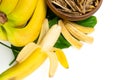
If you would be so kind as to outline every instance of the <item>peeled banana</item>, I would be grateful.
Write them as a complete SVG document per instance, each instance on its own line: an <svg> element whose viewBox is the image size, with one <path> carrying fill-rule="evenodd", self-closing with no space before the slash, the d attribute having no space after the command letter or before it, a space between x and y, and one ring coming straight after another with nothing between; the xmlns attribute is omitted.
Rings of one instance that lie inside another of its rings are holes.
<svg viewBox="0 0 120 80"><path fill-rule="evenodd" d="M39 46L41 46L33 51L32 51L31 55L30 53L28 57L28 54L26 59L25 59L20 63L15 64L15 65L7 70L1 74L0 75L0 80L21 80L23 79L31 73L36 69L45 61L48 56L50 60L50 64L49 75L50 77L53 76L56 71L58 63L56 54L52 52L50 52L51 47L53 47L53 46L56 42L61 32L61 27L56 25L54 26L48 31L40 44L35 44ZM34 43L32 43L27 45L26 46L31 46L31 44L32 44L33 47L34 45ZM57 32L56 36L55 36L52 38L50 37L56 33ZM17 57L23 57L25 56L21 56L21 53L20 56ZM28 47L29 50L30 47ZM23 49L25 50L24 47ZM48 44L49 42L49 46ZM29 52L28 50L27 52ZM21 60L20 58L19 60Z"/></svg>

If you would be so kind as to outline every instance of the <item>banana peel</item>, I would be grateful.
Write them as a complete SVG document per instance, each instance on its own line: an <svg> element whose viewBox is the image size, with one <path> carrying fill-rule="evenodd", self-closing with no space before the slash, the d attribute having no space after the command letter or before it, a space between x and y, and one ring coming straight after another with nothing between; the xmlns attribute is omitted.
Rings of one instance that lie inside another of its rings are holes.
<svg viewBox="0 0 120 80"><path fill-rule="evenodd" d="M16 6L13 11L9 14L7 15L8 21L3 25L7 25L8 27L23 27L28 21L31 17L36 7L36 5L39 0L19 0ZM12 23L12 26L11 25Z"/></svg>
<svg viewBox="0 0 120 80"><path fill-rule="evenodd" d="M13 11L17 4L19 0L0 0L1 1L0 4L0 11L3 12L7 15Z"/></svg>
<svg viewBox="0 0 120 80"><path fill-rule="evenodd" d="M1 74L0 75L0 80L21 80L25 77L27 76L40 66L46 59L47 58L47 54L43 51L40 49L36 49L28 58L21 63L18 63L13 66Z"/></svg>
<svg viewBox="0 0 120 80"><path fill-rule="evenodd" d="M44 0L38 0L38 2L33 15L30 20L28 24L23 28L18 28L12 27L11 28L12 24L8 24L7 26L7 24L3 25L3 27L6 32L8 41L12 44L12 45L17 46L19 47L24 46L30 42L34 41L38 36L41 29L42 24L44 19L45 19L46 15L46 4Z"/></svg>
<svg viewBox="0 0 120 80"><path fill-rule="evenodd" d="M61 49L57 48L53 48L53 52L55 52L60 63L64 68L68 69L69 67L69 65L66 57L65 54Z"/></svg>
<svg viewBox="0 0 120 80"><path fill-rule="evenodd" d="M7 37L6 33L3 28L4 27L0 26L0 40L7 41Z"/></svg>
<svg viewBox="0 0 120 80"><path fill-rule="evenodd" d="M55 50L54 49L53 47L57 40L60 35L61 31L61 27L57 25L53 25L53 27L48 30L48 31L43 38L40 44L36 44L32 42L32 43L27 44L22 50L18 56L16 60L17 60L17 63L13 66L1 74L0 75L0 80L21 80L23 79L38 68L48 57L50 61L49 76L50 77L54 76L54 75L57 69L58 65L58 58L59 54L57 54L53 51L51 49ZM53 38L50 37L55 34L57 35L53 36ZM61 63L63 61L62 59ZM48 44L49 42L49 46ZM57 48L56 50L58 50ZM63 57L64 59L64 56Z"/></svg>

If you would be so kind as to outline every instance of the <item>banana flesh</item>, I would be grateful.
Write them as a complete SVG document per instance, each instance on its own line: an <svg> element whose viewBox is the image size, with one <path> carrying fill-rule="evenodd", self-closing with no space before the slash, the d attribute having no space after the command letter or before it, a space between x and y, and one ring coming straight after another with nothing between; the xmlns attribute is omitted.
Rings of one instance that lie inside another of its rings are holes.
<svg viewBox="0 0 120 80"><path fill-rule="evenodd" d="M28 43L20 52L17 57L16 61L20 63L22 62L29 57L31 53L33 53L38 47L39 49L39 46L32 42L33 43Z"/></svg>

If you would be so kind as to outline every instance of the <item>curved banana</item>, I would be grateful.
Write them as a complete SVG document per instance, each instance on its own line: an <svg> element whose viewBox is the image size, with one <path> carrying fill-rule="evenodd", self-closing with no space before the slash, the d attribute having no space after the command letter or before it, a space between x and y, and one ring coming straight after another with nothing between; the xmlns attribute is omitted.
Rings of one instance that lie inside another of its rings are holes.
<svg viewBox="0 0 120 80"><path fill-rule="evenodd" d="M17 63L17 64L10 68L6 71L0 75L0 80L21 80L25 77L29 75L31 73L37 68L46 60L47 56L47 54L43 51L40 49L36 49L26 60L21 63Z"/></svg>
<svg viewBox="0 0 120 80"><path fill-rule="evenodd" d="M11 25L13 27L19 27L25 25L28 21L32 15L36 7L36 5L38 1L39 0L19 0L17 5L13 11L8 15L7 14L8 22L6 22L6 25Z"/></svg>
<svg viewBox="0 0 120 80"><path fill-rule="evenodd" d="M61 31L61 27L56 25L52 27L47 33L40 44L36 44L36 45L33 43L27 44L28 50L30 46L31 48L31 44L34 46L39 45L40 46L33 51L32 50L32 54L29 54L25 57L28 57L25 59L20 63L15 64L15 65L7 70L1 74L0 75L0 80L21 80L27 76L40 66L46 59L48 56L50 60L50 63L49 76L52 77L56 71L58 64L58 62L56 54L52 52L50 52L51 47L53 47L53 46L56 42L60 35ZM22 58L24 54L25 56L26 52L30 52L31 53L31 51L25 51L25 53L21 53L19 57L18 55L19 59L20 57ZM27 50L25 46L23 49L23 50ZM53 38L50 37L55 34L57 35L53 36ZM41 0L43 1L45 0Z"/></svg>
<svg viewBox="0 0 120 80"><path fill-rule="evenodd" d="M16 6L19 0L2 0L0 4L0 11L5 12L3 13L8 14L13 11L13 10Z"/></svg>
<svg viewBox="0 0 120 80"><path fill-rule="evenodd" d="M7 35L8 39L9 42L15 46L23 46L30 42L34 41L38 36L41 29L42 24L44 19L45 19L46 15L46 7L45 0L38 0L38 1L35 11L28 24L23 28L17 28L11 27L8 25L3 25L5 30L6 30Z"/></svg>

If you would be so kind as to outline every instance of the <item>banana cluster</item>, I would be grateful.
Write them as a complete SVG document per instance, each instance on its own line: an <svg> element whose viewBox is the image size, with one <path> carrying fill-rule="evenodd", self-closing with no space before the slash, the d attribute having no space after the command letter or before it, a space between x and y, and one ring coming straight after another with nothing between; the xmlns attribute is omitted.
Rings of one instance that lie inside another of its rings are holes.
<svg viewBox="0 0 120 80"><path fill-rule="evenodd" d="M9 41L12 45L17 46L19 47L24 46L30 42L34 41L38 36L41 29L42 24L44 19L45 19L46 15L46 7L45 0L2 0L0 4L0 40L4 40Z"/></svg>
<svg viewBox="0 0 120 80"><path fill-rule="evenodd" d="M37 42L37 43L32 42L27 44L20 52L17 57L16 60L17 63L12 67L7 70L1 74L0 75L0 80L21 80L23 79L38 68L48 57L50 61L49 75L50 77L54 76L54 75L56 71L58 66L58 62L60 62L60 63L64 68L68 68L69 67L65 54L64 56L64 52L60 49L56 48L53 47L61 33L61 28L58 24L53 25L49 30L48 21L49 20L45 19L42 26L42 31L41 29L42 35L41 33ZM50 37L53 36L52 38Z"/></svg>
<svg viewBox="0 0 120 80"><path fill-rule="evenodd" d="M82 42L92 43L94 39L86 34L93 32L95 30L92 28L86 28L76 24L72 22L61 20L58 21L58 24L53 25L49 30L49 26L48 21L46 18L45 20L47 8L46 5L45 0L0 0L0 40L4 40L9 41L12 45L20 47L23 46L25 47L21 50L16 59L16 64L7 70L0 74L0 80L21 80L23 79L34 71L48 58L49 58L50 62L49 72L49 76L52 77L55 73L57 69L58 65L58 61L64 68L68 68L69 66L66 57L64 53L61 49L55 48L54 45L58 39L61 33L69 43L73 46L77 48L81 48L82 46ZM32 42L37 39L35 38L39 38L38 39L37 43ZM51 37L52 35L52 39Z"/></svg>

